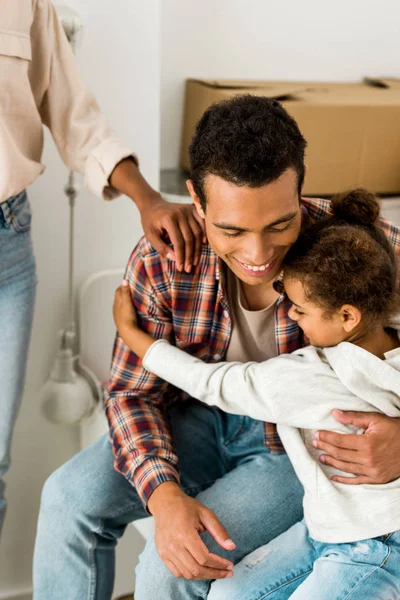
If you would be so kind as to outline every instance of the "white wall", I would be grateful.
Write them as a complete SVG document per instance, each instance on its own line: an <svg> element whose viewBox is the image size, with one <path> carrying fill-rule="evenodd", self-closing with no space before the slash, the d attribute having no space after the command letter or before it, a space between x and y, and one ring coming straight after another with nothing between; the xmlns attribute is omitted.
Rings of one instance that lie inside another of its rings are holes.
<svg viewBox="0 0 400 600"><path fill-rule="evenodd" d="M366 75L388 75L400 77L400 2L396 0L335 0L331 2L318 0L288 0L281 2L273 0L167 0L162 3L162 131L161 164L163 168L175 168L178 164L185 78L189 77L312 80L357 80Z"/></svg>
<svg viewBox="0 0 400 600"><path fill-rule="evenodd" d="M34 216L33 234L38 266L39 285L34 327L23 406L14 436L12 469L7 478L7 494L9 506L0 552L0 598L22 598L22 592L31 588L31 563L40 493L44 481L51 472L78 450L78 431L50 425L41 416L37 393L48 374L56 348L57 332L65 323L66 308L68 222L68 206L62 190L68 173L58 156L50 136L46 136L45 162L48 170L32 187L30 193ZM159 0L83 0L67 0L68 4L78 10L86 23L82 46L78 49L78 60L88 82L115 130L139 154L143 172L154 186L158 185L159 159L160 38ZM77 208L76 279L78 284L89 274L100 269L124 266L133 247L142 233L138 213L132 202L125 197L107 205L82 189ZM129 564L124 570L129 582L121 580L116 592L132 590L133 572L136 555L125 551ZM142 546L137 540L137 550Z"/></svg>
<svg viewBox="0 0 400 600"><path fill-rule="evenodd" d="M309 0L280 2L264 0L165 0L162 4L162 166L173 167L177 165L184 78L193 77L356 79L365 74L386 74L400 76L400 5L397 0L337 0L331 3ZM49 371L56 347L57 331L65 324L67 272L68 209L62 190L67 174L48 135L44 159L48 171L30 190L34 214L33 234L38 264L39 288L25 397L14 439L12 469L7 479L9 508L0 550L0 598L22 598L23 591L31 588L31 562L40 492L46 477L78 449L77 431L51 426L41 416L37 393ZM85 18L85 35L78 56L84 74L115 129L139 154L143 171L154 186L158 184L160 115L160 0L65 0ZM123 266L141 231L138 214L127 198L108 205L82 191L77 207L77 284L95 270ZM130 581L136 556L125 550L127 563L120 568ZM116 594L132 586L121 576Z"/></svg>

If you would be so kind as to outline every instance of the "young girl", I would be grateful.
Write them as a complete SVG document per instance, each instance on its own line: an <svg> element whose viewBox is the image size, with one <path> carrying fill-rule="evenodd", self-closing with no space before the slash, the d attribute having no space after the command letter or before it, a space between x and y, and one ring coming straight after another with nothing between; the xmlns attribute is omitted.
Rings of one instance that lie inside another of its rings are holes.
<svg viewBox="0 0 400 600"><path fill-rule="evenodd" d="M386 327L393 313L397 296L396 259L384 234L374 225L379 215L379 206L374 197L364 190L357 190L332 200L333 216L321 221L304 231L286 255L283 268L283 287L292 304L290 316L303 330L312 345L288 355L283 355L261 363L228 363L206 364L161 340L156 341L138 328L127 288L123 286L117 291L114 312L118 331L129 348L142 359L146 368L199 400L229 412L279 424L279 434L304 489L304 520L236 565L234 577L214 583L208 598L214 600L282 600L290 597L299 600L399 600L400 590L400 479L385 485L346 486L334 481L334 475L344 475L324 463L319 451L313 447L315 429L329 429L348 434L352 427L338 424L331 414L332 409L381 412L391 417L400 417L400 345L398 331Z"/></svg>

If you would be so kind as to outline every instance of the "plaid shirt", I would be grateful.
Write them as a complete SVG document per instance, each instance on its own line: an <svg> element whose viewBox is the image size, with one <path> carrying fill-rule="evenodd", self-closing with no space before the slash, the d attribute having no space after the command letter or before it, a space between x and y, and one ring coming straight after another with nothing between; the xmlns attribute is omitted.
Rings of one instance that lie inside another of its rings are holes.
<svg viewBox="0 0 400 600"><path fill-rule="evenodd" d="M224 358L230 341L232 324L225 288L224 265L208 245L204 245L199 263L190 273L178 272L173 262L161 258L146 239L142 238L130 257L126 273L141 327L157 339L162 338L206 362L217 362ZM114 347L106 408L115 457L115 468L135 486L145 506L152 492L164 481L179 482L178 460L166 419L166 409L172 401L183 400L188 396L143 368L140 359L130 351L117 334ZM275 333L278 354L289 353L305 345L302 332L294 321L289 320L288 314L291 304L283 294L278 299L275 314ZM304 224L328 215L330 200L302 199L302 219ZM265 444L272 453L284 452L274 424L264 423ZM382 219L382 228L400 256L400 229Z"/></svg>

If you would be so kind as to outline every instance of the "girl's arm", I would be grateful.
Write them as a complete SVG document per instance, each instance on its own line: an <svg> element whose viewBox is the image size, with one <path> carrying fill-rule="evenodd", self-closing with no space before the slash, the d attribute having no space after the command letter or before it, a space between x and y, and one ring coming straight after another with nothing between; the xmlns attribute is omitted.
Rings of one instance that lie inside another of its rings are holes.
<svg viewBox="0 0 400 600"><path fill-rule="evenodd" d="M123 279L122 285L116 290L114 299L113 312L114 320L119 334L122 339L128 348L142 360L150 347L156 340L149 334L140 329L137 323L137 317L130 293L128 281Z"/></svg>
<svg viewBox="0 0 400 600"><path fill-rule="evenodd" d="M333 408L357 410L367 410L368 405L357 399L341 383L329 365L320 359L318 352L315 348L310 347L290 355L283 355L263 362L235 363L222 362L208 364L171 345L163 340L157 340L137 328L136 317L128 289L122 286L117 290L114 306L114 316L119 333L128 347L143 360L143 366L165 380L205 403L216 406L228 413L250 416L254 419L305 428L320 428L341 429L331 414Z"/></svg>
<svg viewBox="0 0 400 600"><path fill-rule="evenodd" d="M254 418L274 422L275 418L269 405L265 403L262 391L262 370L259 363L227 363L207 364L161 340L157 340L150 335L138 328L135 310L131 298L128 283L124 281L116 291L113 310L114 318L119 334L125 343L143 362L144 367L170 383L208 404L218 406L227 412L252 416Z"/></svg>

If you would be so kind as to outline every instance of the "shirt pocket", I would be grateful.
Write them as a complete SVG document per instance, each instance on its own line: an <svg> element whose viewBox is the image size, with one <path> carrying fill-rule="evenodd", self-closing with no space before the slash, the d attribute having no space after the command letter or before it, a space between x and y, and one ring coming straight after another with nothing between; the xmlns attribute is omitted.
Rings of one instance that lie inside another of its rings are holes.
<svg viewBox="0 0 400 600"><path fill-rule="evenodd" d="M0 112L3 114L20 114L24 115L31 113L32 107L33 97L29 79L29 68L32 58L32 53L30 36L26 34L12 31L8 31L0 29L0 83L2 87L2 91L0 95Z"/></svg>

